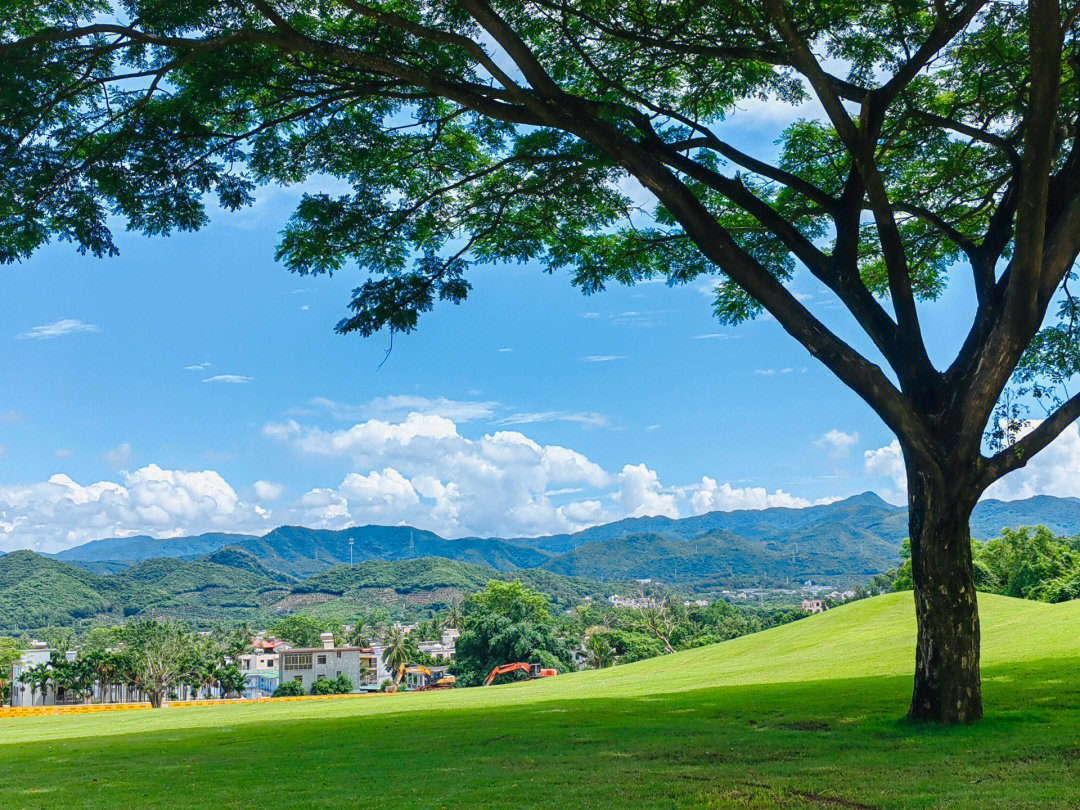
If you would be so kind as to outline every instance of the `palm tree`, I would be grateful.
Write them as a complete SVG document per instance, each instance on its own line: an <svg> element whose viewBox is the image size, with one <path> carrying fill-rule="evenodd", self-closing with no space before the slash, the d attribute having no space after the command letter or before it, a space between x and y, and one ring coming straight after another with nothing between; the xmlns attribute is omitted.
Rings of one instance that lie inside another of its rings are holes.
<svg viewBox="0 0 1080 810"><path fill-rule="evenodd" d="M601 669L614 664L614 649L605 636L599 633L594 633L587 636L584 646L587 666L594 669Z"/></svg>
<svg viewBox="0 0 1080 810"><path fill-rule="evenodd" d="M42 696L42 705L44 705L47 694L47 690L50 683L54 682L54 673L50 664L42 664L38 665L31 670L36 687ZM32 701L33 699L33 687L32 689Z"/></svg>
<svg viewBox="0 0 1080 810"><path fill-rule="evenodd" d="M349 635L348 641L350 645L358 647L369 647L376 636L376 631L373 625L365 621L360 621Z"/></svg>
<svg viewBox="0 0 1080 810"><path fill-rule="evenodd" d="M383 661L389 670L396 671L391 689L396 691L403 673L403 669L417 652L415 643L401 626L395 626L388 633L382 655Z"/></svg>
<svg viewBox="0 0 1080 810"><path fill-rule="evenodd" d="M18 681L24 688L28 686L31 693L31 701L30 706L34 705L35 696L37 688L37 683L34 671L34 668L28 668L20 673L18 677Z"/></svg>
<svg viewBox="0 0 1080 810"><path fill-rule="evenodd" d="M463 619L460 601L454 601L449 606L447 613L442 622L443 628L447 628L460 629Z"/></svg>

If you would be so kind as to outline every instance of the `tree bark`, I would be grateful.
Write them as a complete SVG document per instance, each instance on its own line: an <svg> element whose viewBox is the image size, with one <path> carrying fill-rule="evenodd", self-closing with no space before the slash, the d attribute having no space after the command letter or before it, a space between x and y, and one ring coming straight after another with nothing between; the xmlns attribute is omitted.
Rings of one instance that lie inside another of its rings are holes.
<svg viewBox="0 0 1080 810"><path fill-rule="evenodd" d="M910 721L961 724L976 722L983 716L980 669L980 630L971 551L970 516L978 497L977 489L964 483L967 476L960 473L954 476L929 475L909 464L908 475L909 499L909 520L915 605L918 628L913 696L908 715Z"/></svg>

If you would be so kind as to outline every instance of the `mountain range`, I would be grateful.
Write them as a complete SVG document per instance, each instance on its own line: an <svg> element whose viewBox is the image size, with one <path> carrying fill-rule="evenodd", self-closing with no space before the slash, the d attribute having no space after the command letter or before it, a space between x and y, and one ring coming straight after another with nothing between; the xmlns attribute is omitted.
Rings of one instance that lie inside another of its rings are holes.
<svg viewBox="0 0 1080 810"><path fill-rule="evenodd" d="M748 584L753 582L778 583L808 579L851 580L895 567L902 540L907 536L907 509L889 504L871 491L832 503L804 508L721 511L680 519L661 517L630 518L573 533L535 538L477 538L447 539L428 531L400 526L364 526L335 531L283 525L265 535L207 534L166 540L142 536L94 541L56 554L56 558L101 573L117 572L141 560L163 557L191 559L228 547L249 553L268 571L304 578L348 562L439 557L503 571L537 568L602 581L653 577L674 583ZM1059 535L1080 534L1080 499L1039 496L1019 501L984 500L976 508L971 521L973 536L986 539L997 535L1003 527L1043 524Z"/></svg>
<svg viewBox="0 0 1080 810"><path fill-rule="evenodd" d="M216 533L170 539L141 536L98 540L49 556L21 550L0 556L0 633L131 617L170 616L200 626L247 620L267 626L278 616L297 611L352 618L362 609L379 606L409 619L459 599L493 579L517 578L550 595L560 607L636 588L632 580L651 578L689 592L709 593L727 587L788 584L808 579L837 585L861 580L897 565L900 544L907 533L906 510L889 504L870 492L833 503L801 509L779 508L710 513L688 518L645 517L622 520L571 534L534 538L443 538L431 532L405 527L367 526L338 531L282 526L262 536ZM984 539L998 535L1002 528L1041 524L1062 535L1080 535L1080 499L1041 496L1021 501L984 501L972 517L973 536Z"/></svg>

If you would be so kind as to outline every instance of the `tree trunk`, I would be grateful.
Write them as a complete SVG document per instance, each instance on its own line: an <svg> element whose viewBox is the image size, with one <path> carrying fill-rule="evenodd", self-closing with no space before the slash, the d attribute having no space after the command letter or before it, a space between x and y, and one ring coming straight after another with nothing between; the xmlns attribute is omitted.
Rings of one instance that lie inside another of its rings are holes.
<svg viewBox="0 0 1080 810"><path fill-rule="evenodd" d="M914 593L918 631L913 695L908 717L911 721L961 725L979 720L983 715L980 673L980 629L972 563L969 519L978 497L974 487L965 486L962 472L955 476L927 475L909 465L908 474L910 531Z"/></svg>

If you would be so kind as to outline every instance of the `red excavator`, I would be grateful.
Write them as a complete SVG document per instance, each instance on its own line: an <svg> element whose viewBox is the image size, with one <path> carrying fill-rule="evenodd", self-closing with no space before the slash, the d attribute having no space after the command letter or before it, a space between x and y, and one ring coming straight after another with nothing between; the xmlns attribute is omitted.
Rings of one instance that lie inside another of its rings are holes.
<svg viewBox="0 0 1080 810"><path fill-rule="evenodd" d="M532 664L521 662L502 665L495 667L487 677L483 686L489 686L500 675L518 671L527 672L530 679L536 679L554 677L558 675L557 670L548 668L542 668L540 664Z"/></svg>

